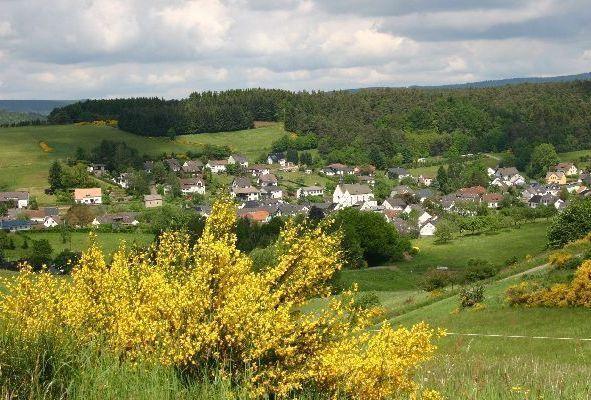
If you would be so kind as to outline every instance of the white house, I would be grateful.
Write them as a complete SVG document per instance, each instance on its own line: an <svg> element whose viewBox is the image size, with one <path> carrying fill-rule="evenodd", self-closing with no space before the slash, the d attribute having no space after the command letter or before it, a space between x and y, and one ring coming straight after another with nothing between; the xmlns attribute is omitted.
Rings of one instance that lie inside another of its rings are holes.
<svg viewBox="0 0 591 400"><path fill-rule="evenodd" d="M251 173L253 177L255 177L259 175L265 175L270 173L270 169L264 165L260 164L255 164L248 168L249 172Z"/></svg>
<svg viewBox="0 0 591 400"><path fill-rule="evenodd" d="M228 164L237 164L245 168L247 168L249 164L249 163L246 157L242 155L238 154L233 154L228 157Z"/></svg>
<svg viewBox="0 0 591 400"><path fill-rule="evenodd" d="M266 174L262 175L259 175L257 179L257 183L263 187L276 186L278 185L278 181L277 177L273 174Z"/></svg>
<svg viewBox="0 0 591 400"><path fill-rule="evenodd" d="M76 188L74 191L74 199L77 204L84 204L91 205L102 204L102 188Z"/></svg>
<svg viewBox="0 0 591 400"><path fill-rule="evenodd" d="M436 231L436 227L434 223L430 221L425 223L420 227L419 232L420 236L432 236L434 235Z"/></svg>
<svg viewBox="0 0 591 400"><path fill-rule="evenodd" d="M335 189L333 196L333 203L339 205L340 208L352 206L356 204L374 200L374 196L369 186L358 184L340 184Z"/></svg>
<svg viewBox="0 0 591 400"><path fill-rule="evenodd" d="M185 195L192 194L205 194L205 183L203 179L199 177L189 178L180 179L181 192Z"/></svg>
<svg viewBox="0 0 591 400"><path fill-rule="evenodd" d="M23 191L17 191L15 192L0 192L0 203L5 203L14 202L17 208L24 208L28 207L29 201L29 192Z"/></svg>
<svg viewBox="0 0 591 400"><path fill-rule="evenodd" d="M419 184L420 184L424 186L431 186L432 184L433 179L430 177L424 175L420 175L418 179Z"/></svg>
<svg viewBox="0 0 591 400"><path fill-rule="evenodd" d="M260 194L262 198L273 199L282 199L283 197L283 190L279 188L276 186L267 186L269 187L264 187L260 189Z"/></svg>
<svg viewBox="0 0 591 400"><path fill-rule="evenodd" d="M406 208L407 204L405 200L399 197L391 197L386 199L385 199L383 203L382 202L382 207L386 210L402 211Z"/></svg>
<svg viewBox="0 0 591 400"><path fill-rule="evenodd" d="M130 182L130 174L128 173L121 173L118 177L113 179L114 182L118 185L125 189L129 188Z"/></svg>
<svg viewBox="0 0 591 400"><path fill-rule="evenodd" d="M311 186L307 187L304 187L298 188L296 192L296 196L297 198L301 198L311 196L323 196L324 194L324 188L319 186Z"/></svg>
<svg viewBox="0 0 591 400"><path fill-rule="evenodd" d="M228 161L226 160L209 160L207 164L206 163L206 168L210 169L212 173L219 173L226 172Z"/></svg>
<svg viewBox="0 0 591 400"><path fill-rule="evenodd" d="M269 164L278 164L284 167L287 161L284 154L282 153L272 153L268 155L267 162Z"/></svg>
<svg viewBox="0 0 591 400"><path fill-rule="evenodd" d="M45 228L52 228L57 226L60 224L60 220L59 216L51 215L49 215L44 218L43 224Z"/></svg>
<svg viewBox="0 0 591 400"><path fill-rule="evenodd" d="M235 187L231 189L231 196L243 201L254 201L259 200L260 190L254 187L249 187L243 188L239 187Z"/></svg>

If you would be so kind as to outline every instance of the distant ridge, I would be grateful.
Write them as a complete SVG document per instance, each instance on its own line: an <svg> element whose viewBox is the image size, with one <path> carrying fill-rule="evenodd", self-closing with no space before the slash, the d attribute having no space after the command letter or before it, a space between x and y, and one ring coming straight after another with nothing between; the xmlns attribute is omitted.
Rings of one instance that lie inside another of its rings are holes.
<svg viewBox="0 0 591 400"><path fill-rule="evenodd" d="M74 103L78 100L0 100L0 110L3 110L11 112L40 114L46 116L55 108Z"/></svg>
<svg viewBox="0 0 591 400"><path fill-rule="evenodd" d="M406 86L406 88L431 89L456 89L479 88L499 87L509 85L515 85L527 83L540 83L563 82L568 82L580 80L591 80L591 72L585 72L587 73L547 77L523 77L481 81L455 84L433 85L414 85ZM351 89L350 91L355 92L361 90L383 89L389 87L383 86L385 87L372 87ZM399 86L397 87L390 87L393 88L405 88Z"/></svg>

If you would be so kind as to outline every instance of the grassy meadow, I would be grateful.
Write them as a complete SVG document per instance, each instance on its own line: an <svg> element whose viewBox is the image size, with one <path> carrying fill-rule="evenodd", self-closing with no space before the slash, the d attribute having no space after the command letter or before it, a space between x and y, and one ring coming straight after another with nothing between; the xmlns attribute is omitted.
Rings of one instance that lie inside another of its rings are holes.
<svg viewBox="0 0 591 400"><path fill-rule="evenodd" d="M69 249L73 251L82 251L87 249L90 244L90 238L89 233L79 232L71 232L71 240L64 244L60 233L56 232L34 232L30 231L25 233L10 234L16 248L13 250L5 250L7 259L16 259L26 257L30 251L31 241L45 239L49 242L53 250L52 256L54 257L64 249ZM153 234L135 232L131 233L95 232L99 244L106 256L115 252L124 241L128 246L135 245L145 245L151 243L154 238ZM28 238L29 248L24 250L22 246L26 238Z"/></svg>
<svg viewBox="0 0 591 400"><path fill-rule="evenodd" d="M42 193L47 186L48 168L54 160L72 157L79 146L89 151L103 140L122 141L135 148L142 154L156 156L162 153L181 153L191 150L200 150L205 144L227 145L234 151L242 153L253 160L271 148L271 144L285 132L281 124L274 124L250 130L231 132L210 133L180 136L174 142L164 138L144 137L122 131L108 126L73 125L32 126L9 128L0 128L0 190L27 190L42 203L47 203L52 199Z"/></svg>
<svg viewBox="0 0 591 400"><path fill-rule="evenodd" d="M361 290L376 291L392 291L417 289L418 280L426 270L440 266L444 266L453 269L461 269L465 267L470 259L484 259L495 265L504 265L507 260L514 256L521 260L528 256L533 256L544 250L546 243L546 234L549 223L545 221L525 224L515 229L508 229L492 234L486 234L462 236L447 244L434 244L434 238L421 238L413 241L413 246L418 246L421 251L410 260L397 262L393 265L355 270L341 271L341 282L347 286L354 282L358 283Z"/></svg>

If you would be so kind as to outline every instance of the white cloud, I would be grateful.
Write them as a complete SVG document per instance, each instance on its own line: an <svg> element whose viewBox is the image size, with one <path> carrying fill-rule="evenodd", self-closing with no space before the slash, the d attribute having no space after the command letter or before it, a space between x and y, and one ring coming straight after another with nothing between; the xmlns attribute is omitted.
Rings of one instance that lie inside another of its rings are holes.
<svg viewBox="0 0 591 400"><path fill-rule="evenodd" d="M384 0L52 0L3 1L0 25L0 98L76 98L148 95L183 97L194 90L220 89L258 86L297 89L327 89L382 85L436 84L516 76L546 75L582 72L590 70L591 10L580 0L485 0L477 3L467 0L419 0L407 3Z"/></svg>

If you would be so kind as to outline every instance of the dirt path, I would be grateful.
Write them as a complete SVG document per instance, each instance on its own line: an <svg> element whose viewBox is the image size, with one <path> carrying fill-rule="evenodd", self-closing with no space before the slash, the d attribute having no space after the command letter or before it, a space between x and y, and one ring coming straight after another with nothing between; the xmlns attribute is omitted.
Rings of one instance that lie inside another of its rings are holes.
<svg viewBox="0 0 591 400"><path fill-rule="evenodd" d="M540 271L550 266L546 263L521 272L496 281L497 282L503 282L514 278L533 273Z"/></svg>

